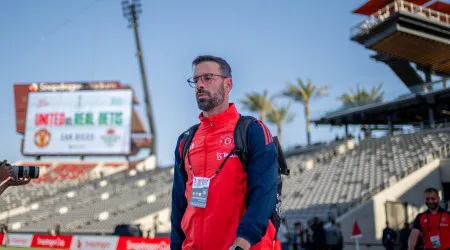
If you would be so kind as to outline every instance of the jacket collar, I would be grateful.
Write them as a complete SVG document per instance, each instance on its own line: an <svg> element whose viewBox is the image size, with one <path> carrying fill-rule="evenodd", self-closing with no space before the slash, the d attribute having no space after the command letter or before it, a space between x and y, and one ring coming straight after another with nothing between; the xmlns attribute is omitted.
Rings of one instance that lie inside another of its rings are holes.
<svg viewBox="0 0 450 250"><path fill-rule="evenodd" d="M439 207L437 213L442 213L446 211L445 209L440 206ZM426 212L430 214L431 214L431 212L428 208Z"/></svg>
<svg viewBox="0 0 450 250"><path fill-rule="evenodd" d="M206 117L203 116L203 111L199 116L200 122L205 125L211 126L216 125L224 124L235 118L239 116L239 114L236 108L234 103L229 103L229 107L223 112L222 113Z"/></svg>

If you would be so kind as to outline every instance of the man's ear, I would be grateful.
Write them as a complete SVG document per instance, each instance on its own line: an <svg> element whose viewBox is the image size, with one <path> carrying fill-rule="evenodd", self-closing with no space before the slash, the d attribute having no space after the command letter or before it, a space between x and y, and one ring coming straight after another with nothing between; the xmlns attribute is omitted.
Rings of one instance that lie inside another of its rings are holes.
<svg viewBox="0 0 450 250"><path fill-rule="evenodd" d="M225 89L226 91L230 91L232 88L233 83L232 82L232 78L227 78L225 81Z"/></svg>

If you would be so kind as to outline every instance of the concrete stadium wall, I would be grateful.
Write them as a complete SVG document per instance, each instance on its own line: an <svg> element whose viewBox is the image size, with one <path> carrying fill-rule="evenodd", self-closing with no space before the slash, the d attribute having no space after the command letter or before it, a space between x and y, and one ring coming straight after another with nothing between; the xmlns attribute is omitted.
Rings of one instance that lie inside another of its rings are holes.
<svg viewBox="0 0 450 250"><path fill-rule="evenodd" d="M133 221L132 224L141 224L143 228L144 231L151 231L151 234L147 236L155 237L155 233L153 229L156 222L158 226L158 233L169 233L170 231L170 208L166 208L150 214L146 216L139 219ZM155 221L153 217L158 216L158 221Z"/></svg>
<svg viewBox="0 0 450 250"><path fill-rule="evenodd" d="M446 183L450 183L450 159L444 159L442 160L441 161L441 178L442 182Z"/></svg>
<svg viewBox="0 0 450 250"><path fill-rule="evenodd" d="M430 186L434 187L442 192L440 168L440 160L434 160L427 165L417 170L388 188L373 196L372 199L359 206L340 217L337 222L340 222L345 242L351 242L350 237L354 220L356 219L364 236L360 239L360 243L379 244L381 243L382 231L385 226L386 218L385 201L398 201L407 202L410 204L414 204L417 208L421 208L423 203L423 190ZM353 249L355 246L347 246L346 249ZM372 246L370 249L374 250L379 248ZM364 244L360 246L364 249ZM380 245L379 249L383 249Z"/></svg>
<svg viewBox="0 0 450 250"><path fill-rule="evenodd" d="M373 221L374 215L374 202L372 199L367 201L363 204L354 209L340 217L337 221L341 224L341 228L344 239L344 242L353 242L350 238L352 231L354 220L357 220L361 231L364 237L359 240L362 242L376 243L377 242L367 240L369 235L375 235L375 230ZM345 246L345 249L354 249L354 246Z"/></svg>

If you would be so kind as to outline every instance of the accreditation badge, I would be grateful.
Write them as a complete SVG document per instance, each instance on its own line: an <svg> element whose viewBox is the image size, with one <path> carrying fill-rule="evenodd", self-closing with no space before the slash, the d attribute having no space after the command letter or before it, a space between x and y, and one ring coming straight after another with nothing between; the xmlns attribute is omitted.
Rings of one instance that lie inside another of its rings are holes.
<svg viewBox="0 0 450 250"><path fill-rule="evenodd" d="M430 240L433 247L434 248L440 248L441 246L441 244L439 235L435 235L437 236L430 236Z"/></svg>
<svg viewBox="0 0 450 250"><path fill-rule="evenodd" d="M193 177L192 191L191 195L190 204L191 206L201 208L205 208L206 206L208 193L210 182L210 178L198 177Z"/></svg>

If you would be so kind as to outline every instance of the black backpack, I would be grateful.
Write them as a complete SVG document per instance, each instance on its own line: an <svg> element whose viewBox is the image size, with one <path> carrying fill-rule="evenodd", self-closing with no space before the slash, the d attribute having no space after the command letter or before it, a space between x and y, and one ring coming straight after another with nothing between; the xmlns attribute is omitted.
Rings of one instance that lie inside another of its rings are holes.
<svg viewBox="0 0 450 250"><path fill-rule="evenodd" d="M251 116L243 116L241 115L234 129L234 139L235 147L232 152L225 157L223 165L231 155L236 154L239 158L245 170L247 170L248 154L248 148L247 131L249 126L253 123L257 121L257 119ZM272 212L272 215L270 219L275 228L277 234L281 221L282 180L281 176L282 174L287 176L291 173L288 167L280 144L277 136L273 136L273 141L275 144L278 154L278 170L277 193L277 199L275 207ZM182 143L182 150L180 170L186 183L187 180L187 173L184 166L184 160L196 131L200 124L196 124L189 129L183 134Z"/></svg>

